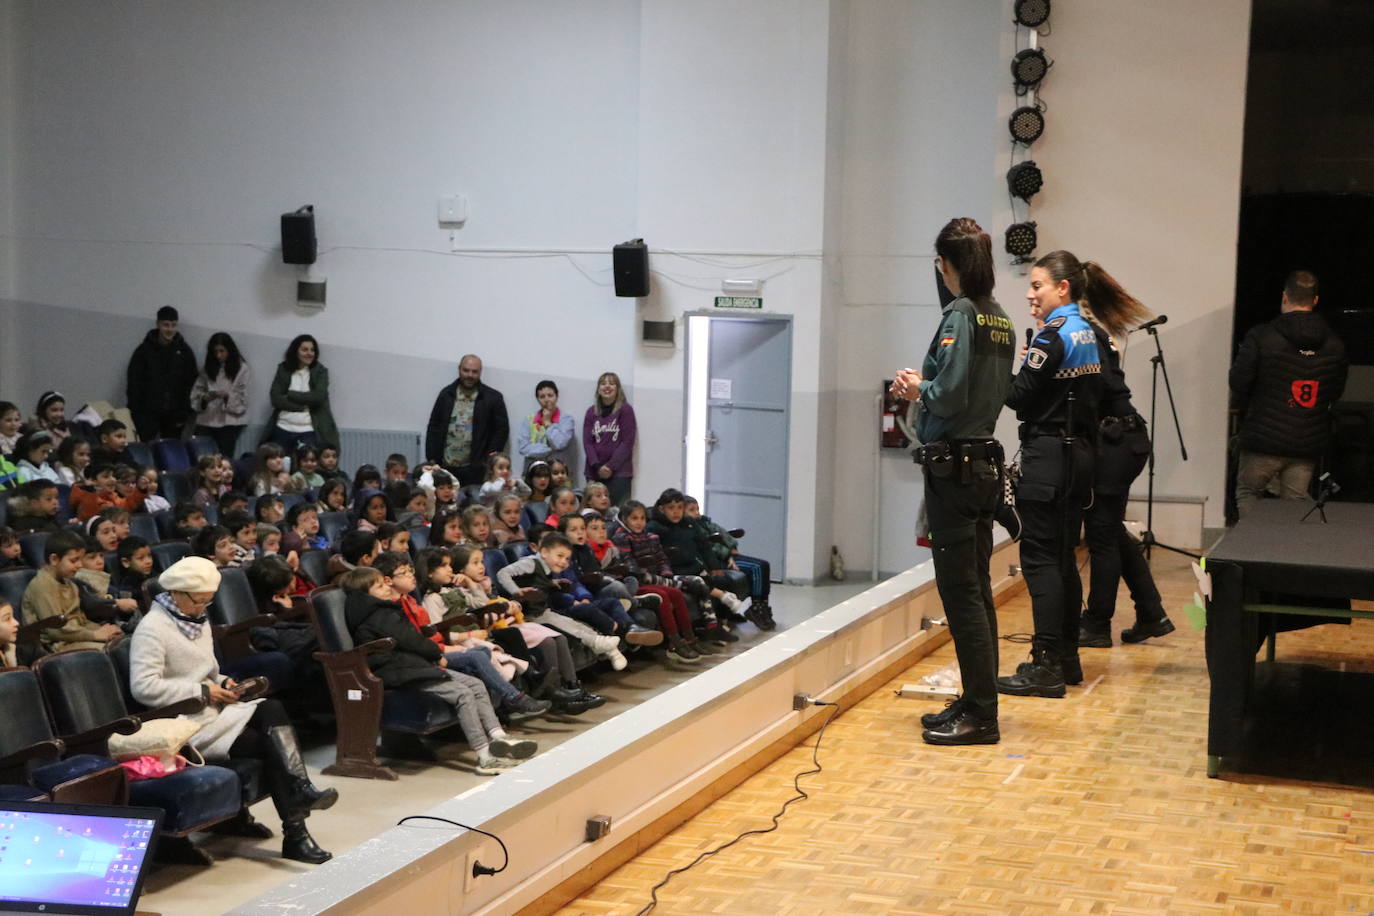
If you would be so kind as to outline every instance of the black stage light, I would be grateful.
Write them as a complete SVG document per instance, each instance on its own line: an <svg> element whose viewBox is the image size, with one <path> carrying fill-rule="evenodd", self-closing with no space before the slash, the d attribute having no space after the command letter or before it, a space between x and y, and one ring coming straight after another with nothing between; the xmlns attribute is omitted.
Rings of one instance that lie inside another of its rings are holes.
<svg viewBox="0 0 1374 916"><path fill-rule="evenodd" d="M1029 256L1033 253L1038 243L1037 229L1035 221L1027 221L1013 224L1007 229L1005 237L1005 250L1016 258L1016 263L1023 263L1029 260Z"/></svg>
<svg viewBox="0 0 1374 916"><path fill-rule="evenodd" d="M1045 119L1038 107L1024 106L1015 110L1009 120L1009 129L1013 140L1028 146L1042 135L1045 127Z"/></svg>
<svg viewBox="0 0 1374 916"><path fill-rule="evenodd" d="M1043 185L1043 175L1034 161L1027 160L1013 165L1007 173L1007 180L1010 193L1015 197L1028 201L1035 194L1040 191Z"/></svg>
<svg viewBox="0 0 1374 916"><path fill-rule="evenodd" d="M1050 15L1051 0L1016 0L1014 8L1015 19L1018 24L1030 28L1037 28L1046 22Z"/></svg>
<svg viewBox="0 0 1374 916"><path fill-rule="evenodd" d="M1023 94L1029 89L1035 88L1043 80L1052 64L1047 60L1043 51L1037 48L1022 50L1015 55L1011 65L1011 70L1018 94Z"/></svg>

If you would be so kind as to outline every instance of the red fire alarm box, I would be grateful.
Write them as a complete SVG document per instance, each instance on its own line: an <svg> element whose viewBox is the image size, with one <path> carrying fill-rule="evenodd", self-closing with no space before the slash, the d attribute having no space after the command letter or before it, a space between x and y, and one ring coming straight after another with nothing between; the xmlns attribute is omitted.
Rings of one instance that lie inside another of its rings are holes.
<svg viewBox="0 0 1374 916"><path fill-rule="evenodd" d="M903 431L897 420L905 418L910 404L908 400L896 397L889 392L893 381L889 379L882 382L883 405L881 417L880 439L881 447L895 449L909 449L912 444Z"/></svg>

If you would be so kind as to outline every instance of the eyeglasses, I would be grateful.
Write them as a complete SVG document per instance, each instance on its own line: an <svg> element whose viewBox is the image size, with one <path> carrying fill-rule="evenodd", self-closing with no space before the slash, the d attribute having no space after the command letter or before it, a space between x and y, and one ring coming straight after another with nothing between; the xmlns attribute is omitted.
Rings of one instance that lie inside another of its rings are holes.
<svg viewBox="0 0 1374 916"><path fill-rule="evenodd" d="M207 608L214 601L214 595L212 594L206 600L200 601L195 598L192 593L184 592L178 592L177 594L183 595L193 608Z"/></svg>

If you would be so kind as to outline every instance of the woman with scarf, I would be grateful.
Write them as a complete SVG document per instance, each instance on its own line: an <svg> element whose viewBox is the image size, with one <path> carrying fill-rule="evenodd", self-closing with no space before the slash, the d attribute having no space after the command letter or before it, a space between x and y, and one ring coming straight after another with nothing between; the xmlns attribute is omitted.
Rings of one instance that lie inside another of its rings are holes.
<svg viewBox="0 0 1374 916"><path fill-rule="evenodd" d="M522 420L517 429L517 450L524 458L523 474L534 461L551 462L557 458L572 468L573 463L570 459L571 446L575 436L574 421L573 417L560 411L558 404L559 392L555 382L545 379L536 384L536 399L540 408Z"/></svg>

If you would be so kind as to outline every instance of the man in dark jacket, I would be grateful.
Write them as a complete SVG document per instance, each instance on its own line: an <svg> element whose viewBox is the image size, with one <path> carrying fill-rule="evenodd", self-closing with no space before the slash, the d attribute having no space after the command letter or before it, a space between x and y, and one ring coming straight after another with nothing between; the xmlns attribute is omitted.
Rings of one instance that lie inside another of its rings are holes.
<svg viewBox="0 0 1374 916"><path fill-rule="evenodd" d="M194 353L178 331L179 313L168 304L157 311L157 327L149 331L130 359L127 371L127 401L140 439L179 438L191 412L189 396L198 373Z"/></svg>
<svg viewBox="0 0 1374 916"><path fill-rule="evenodd" d="M1277 477L1281 499L1306 499L1316 460L1324 454L1331 438L1330 408L1343 394L1349 364L1342 341L1315 310L1318 300L1318 280L1312 273L1301 269L1288 275L1281 300L1281 314L1271 322L1252 328L1242 342L1230 369L1229 384L1237 405L1243 412L1236 492L1237 509L1242 518Z"/></svg>
<svg viewBox="0 0 1374 916"><path fill-rule="evenodd" d="M461 486L480 484L485 477L485 461L490 454L506 451L509 435L509 422L503 394L481 382L482 363L479 357L469 354L460 359L458 379L440 390L432 410L426 433L425 453L428 460L441 464L456 476Z"/></svg>

